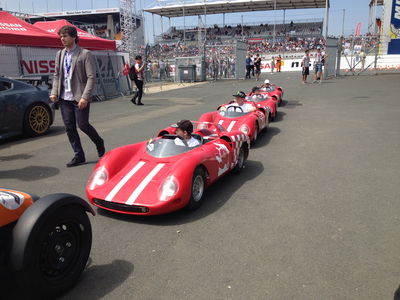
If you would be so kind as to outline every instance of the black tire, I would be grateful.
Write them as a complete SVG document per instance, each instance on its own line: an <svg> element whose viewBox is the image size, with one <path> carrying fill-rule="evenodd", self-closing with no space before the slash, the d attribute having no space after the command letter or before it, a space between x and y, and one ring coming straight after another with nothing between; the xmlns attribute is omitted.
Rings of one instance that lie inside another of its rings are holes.
<svg viewBox="0 0 400 300"><path fill-rule="evenodd" d="M206 177L206 175L203 169L204 168L199 167L193 172L191 191L191 196L189 202L186 207L189 210L194 210L200 207L203 202L203 197L205 189Z"/></svg>
<svg viewBox="0 0 400 300"><path fill-rule="evenodd" d="M259 127L257 122L256 121L255 128L255 133L251 142L252 145L255 145L257 141L259 133Z"/></svg>
<svg viewBox="0 0 400 300"><path fill-rule="evenodd" d="M51 119L52 117L50 111L46 105L42 103L35 103L29 107L25 113L23 126L25 134L29 136L34 136L38 135L43 134L49 129L52 121Z"/></svg>
<svg viewBox="0 0 400 300"><path fill-rule="evenodd" d="M237 174L238 174L243 170L245 161L246 160L245 153L244 145L243 144L239 151L238 158L238 160L233 170L234 173Z"/></svg>
<svg viewBox="0 0 400 300"><path fill-rule="evenodd" d="M62 206L56 211L46 220L32 231L26 248L24 268L16 273L17 281L26 293L37 298L54 297L63 293L70 289L78 280L86 265L90 252L92 241L92 231L89 219L85 211L80 207L76 205Z"/></svg>

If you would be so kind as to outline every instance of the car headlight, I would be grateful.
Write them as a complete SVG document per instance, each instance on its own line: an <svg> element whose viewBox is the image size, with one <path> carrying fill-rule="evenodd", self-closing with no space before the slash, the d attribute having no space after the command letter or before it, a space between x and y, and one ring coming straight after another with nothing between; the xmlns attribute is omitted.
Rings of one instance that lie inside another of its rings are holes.
<svg viewBox="0 0 400 300"><path fill-rule="evenodd" d="M240 131L247 135L248 135L249 131L250 131L248 126L244 124L244 126L243 124L240 128Z"/></svg>
<svg viewBox="0 0 400 300"><path fill-rule="evenodd" d="M162 201L166 201L175 195L178 189L178 185L176 180L172 175L165 180L161 186L160 191L160 200Z"/></svg>
<svg viewBox="0 0 400 300"><path fill-rule="evenodd" d="M96 172L93 172L89 180L88 185L89 183L89 188L90 190L94 190L95 188L104 184L108 181L108 173L105 167L104 166L94 171Z"/></svg>

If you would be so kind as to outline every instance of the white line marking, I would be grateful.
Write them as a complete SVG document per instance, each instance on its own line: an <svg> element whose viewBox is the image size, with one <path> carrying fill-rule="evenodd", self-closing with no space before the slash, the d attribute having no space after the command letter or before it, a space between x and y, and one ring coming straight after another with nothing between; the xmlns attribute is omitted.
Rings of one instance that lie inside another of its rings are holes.
<svg viewBox="0 0 400 300"><path fill-rule="evenodd" d="M144 161L140 161L129 173L125 175L122 179L112 190L107 196L105 200L108 201L112 201L113 198L132 176L146 163Z"/></svg>
<svg viewBox="0 0 400 300"><path fill-rule="evenodd" d="M232 121L227 129L228 132L230 132L234 125L235 125L236 121Z"/></svg>
<svg viewBox="0 0 400 300"><path fill-rule="evenodd" d="M127 205L132 205L137 198L146 187L148 184L153 178L161 169L165 164L158 164L144 179L134 191L131 195L126 202Z"/></svg>

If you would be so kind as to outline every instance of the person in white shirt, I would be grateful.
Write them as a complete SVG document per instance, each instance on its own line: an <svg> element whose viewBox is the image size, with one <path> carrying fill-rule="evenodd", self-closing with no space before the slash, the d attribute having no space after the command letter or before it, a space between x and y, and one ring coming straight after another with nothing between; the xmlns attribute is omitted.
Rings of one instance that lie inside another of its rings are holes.
<svg viewBox="0 0 400 300"><path fill-rule="evenodd" d="M193 124L188 120L182 120L171 126L176 128L176 133L179 137L174 140L175 144L179 146L186 146L185 143L186 141L187 146L191 148L200 145L200 141L192 136L193 128Z"/></svg>
<svg viewBox="0 0 400 300"><path fill-rule="evenodd" d="M245 103L244 101L246 96L244 92L240 91L237 92L237 93L233 95L235 98L235 102L226 106L222 106L220 109L220 111L226 111L226 110L230 111L234 111L236 109L232 107L230 106L235 106L240 107L243 112L248 113L246 112L251 112L256 110L256 107L250 103Z"/></svg>
<svg viewBox="0 0 400 300"><path fill-rule="evenodd" d="M302 69L302 81L304 85L307 81L307 77L309 74L310 59L309 54L309 50L306 50L303 58L301 63Z"/></svg>

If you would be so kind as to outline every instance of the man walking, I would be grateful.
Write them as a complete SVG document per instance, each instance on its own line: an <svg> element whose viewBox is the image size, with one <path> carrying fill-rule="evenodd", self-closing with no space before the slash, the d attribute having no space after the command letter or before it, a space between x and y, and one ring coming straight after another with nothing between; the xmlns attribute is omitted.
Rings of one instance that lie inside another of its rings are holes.
<svg viewBox="0 0 400 300"><path fill-rule="evenodd" d="M135 58L135 63L133 67L133 71L134 71L136 75L133 80L137 88L137 90L131 100L132 103L136 105L144 105L141 101L143 93L143 89L144 71L146 64L142 62L142 57L138 54Z"/></svg>
<svg viewBox="0 0 400 300"><path fill-rule="evenodd" d="M307 77L309 74L310 59L309 54L309 50L306 50L303 58L301 63L302 69L302 80L303 84L306 84L307 82Z"/></svg>
<svg viewBox="0 0 400 300"><path fill-rule="evenodd" d="M271 72L271 74L273 74L275 66L275 58L276 57L272 56L270 64Z"/></svg>
<svg viewBox="0 0 400 300"><path fill-rule="evenodd" d="M52 89L50 99L53 102L59 102L62 117L66 130L67 135L74 152L74 158L65 166L72 167L85 163L85 156L77 129L76 123L83 132L95 143L99 157L103 156L105 152L104 141L99 135L95 129L89 122L90 103L96 80L96 76L94 59L90 51L82 48L77 45L78 41L77 31L75 27L66 25L61 28L58 32L62 43L65 48L57 52L55 61L56 63Z"/></svg>
<svg viewBox="0 0 400 300"><path fill-rule="evenodd" d="M322 83L323 75L323 65L326 59L327 55L323 52L321 52L321 48L319 47L318 46L317 51L314 63L315 74L315 78L313 82L317 82L318 79L320 84Z"/></svg>
<svg viewBox="0 0 400 300"><path fill-rule="evenodd" d="M257 55L256 53L256 57L254 63L254 64L256 71L256 81L260 80L259 79L259 78L261 71L261 58L258 53Z"/></svg>

